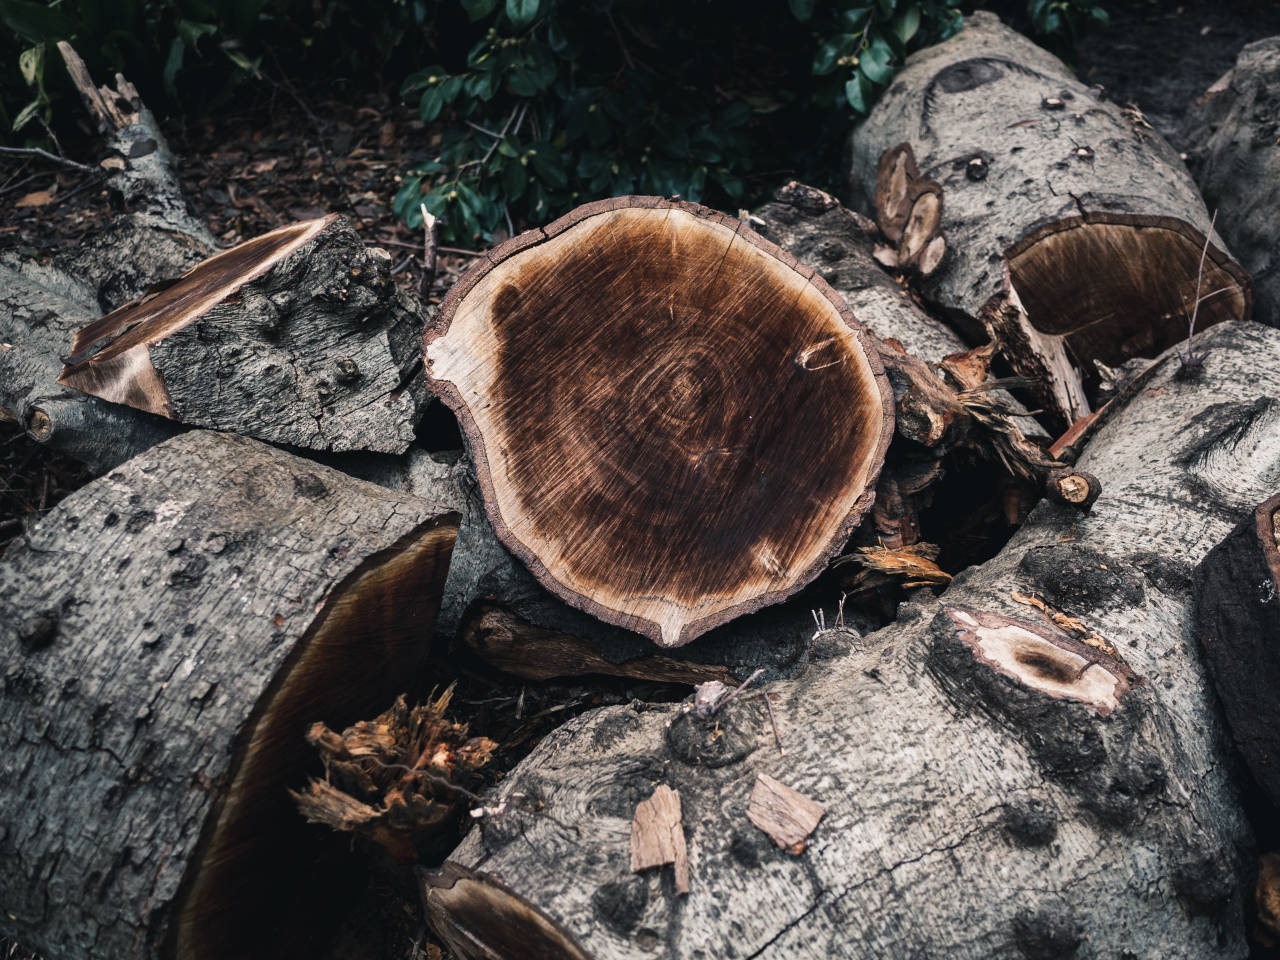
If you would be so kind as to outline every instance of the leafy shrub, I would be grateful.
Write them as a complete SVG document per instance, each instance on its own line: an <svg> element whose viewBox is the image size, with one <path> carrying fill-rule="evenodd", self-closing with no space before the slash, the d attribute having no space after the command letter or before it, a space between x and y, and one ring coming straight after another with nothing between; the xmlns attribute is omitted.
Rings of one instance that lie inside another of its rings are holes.
<svg viewBox="0 0 1280 960"><path fill-rule="evenodd" d="M629 193L669 194L729 207L752 199L751 174L765 158L806 174L815 154L832 159L831 143L797 145L789 158L775 141L783 126L772 115L785 110L794 128L808 127L810 137L825 124L817 117L843 102L863 113L909 50L948 35L962 22L954 0L879 0L830 4L816 17L816 0L741 5L703 0L595 0L588 4L566 0L459 0L476 27L464 61L436 64L410 75L401 93L417 97L422 120L429 124L444 115L448 121L437 155L408 172L394 207L411 227L421 224L423 208L439 220L446 238L469 243L519 219L540 223L589 198ZM769 75L773 86L754 82Z"/></svg>
<svg viewBox="0 0 1280 960"><path fill-rule="evenodd" d="M363 82L387 69L408 71L404 50L413 49L415 58L430 27L434 6L426 0L395 0L365 5L353 0L22 0L0 0L0 57L5 65L0 85L0 136L26 128L37 116L49 121L55 99L74 96L55 48L57 41L70 40L95 76L106 78L119 71L136 84L148 105L201 112L222 105L233 96L239 84L260 74L265 60L284 73L332 75L336 67Z"/></svg>

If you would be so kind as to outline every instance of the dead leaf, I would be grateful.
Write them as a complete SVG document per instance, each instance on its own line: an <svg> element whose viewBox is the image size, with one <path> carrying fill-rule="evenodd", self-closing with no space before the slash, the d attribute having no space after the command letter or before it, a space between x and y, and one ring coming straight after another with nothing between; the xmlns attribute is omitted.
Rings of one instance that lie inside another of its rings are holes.
<svg viewBox="0 0 1280 960"><path fill-rule="evenodd" d="M46 190L34 191L23 196L16 202L15 207L19 208L30 207L40 207L48 204L52 202L55 196L57 190L56 185Z"/></svg>

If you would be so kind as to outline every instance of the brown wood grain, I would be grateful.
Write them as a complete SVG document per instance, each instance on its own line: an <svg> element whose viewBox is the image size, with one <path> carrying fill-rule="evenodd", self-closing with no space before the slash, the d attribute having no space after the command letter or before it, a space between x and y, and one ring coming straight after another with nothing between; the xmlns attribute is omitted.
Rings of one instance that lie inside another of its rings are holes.
<svg viewBox="0 0 1280 960"><path fill-rule="evenodd" d="M739 222L695 205L650 198L617 198L588 205L535 235L516 238L473 267L446 299L424 345L429 383L458 414L473 451L490 518L498 535L550 590L594 615L674 647L740 614L786 597L814 577L846 539L868 506L893 426L891 394L878 358L849 309L819 277Z"/></svg>

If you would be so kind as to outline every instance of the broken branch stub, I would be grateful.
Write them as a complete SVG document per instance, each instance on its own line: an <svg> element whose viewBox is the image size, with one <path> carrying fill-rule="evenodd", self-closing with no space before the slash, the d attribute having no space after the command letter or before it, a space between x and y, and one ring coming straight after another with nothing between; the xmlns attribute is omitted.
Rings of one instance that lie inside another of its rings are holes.
<svg viewBox="0 0 1280 960"><path fill-rule="evenodd" d="M511 239L473 266L447 296L424 344L429 385L457 412L473 453L488 515L500 540L550 589L583 610L669 646L684 644L713 627L790 595L814 578L850 535L868 506L893 428L892 396L878 356L849 309L814 272L736 221L697 205L642 197L623 197L586 205L547 227Z"/></svg>
<svg viewBox="0 0 1280 960"><path fill-rule="evenodd" d="M1104 101L1055 57L981 11L951 39L911 55L852 139L851 182L867 208L879 209L886 192L876 185L893 181L894 160L909 143L921 177L936 179L946 198L939 225L951 252L921 284L922 293L977 340L984 332L997 339L1016 373L1042 381L1042 399L1067 425L1090 411L1081 374L1071 361L1089 366L1095 358L1112 367L1134 356L1150 357L1187 337L1206 234L1210 235L1197 327L1249 316L1252 300L1251 282L1213 233L1207 209L1177 155L1155 132L1134 125L1119 106ZM898 180L910 179L907 165Z"/></svg>

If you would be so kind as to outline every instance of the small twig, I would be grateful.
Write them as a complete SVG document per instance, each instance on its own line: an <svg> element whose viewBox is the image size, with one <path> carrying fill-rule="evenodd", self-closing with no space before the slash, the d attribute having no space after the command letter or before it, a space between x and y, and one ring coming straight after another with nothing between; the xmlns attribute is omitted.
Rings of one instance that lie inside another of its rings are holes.
<svg viewBox="0 0 1280 960"><path fill-rule="evenodd" d="M502 140L502 135L494 132L483 126L474 122L467 120L466 125L486 135L499 140Z"/></svg>
<svg viewBox="0 0 1280 960"><path fill-rule="evenodd" d="M1199 306L1202 301L1200 296L1203 277L1203 270L1207 252L1216 222L1217 209L1215 209L1211 218L1210 227L1205 236L1205 242L1199 262L1194 306L1190 317L1189 324L1186 351L1181 357L1183 366L1193 366L1199 364L1204 357L1195 355L1192 347L1192 343Z"/></svg>
<svg viewBox="0 0 1280 960"><path fill-rule="evenodd" d="M36 157L97 177L104 176L104 171L100 168L91 167L46 151L40 148L24 148L4 147L0 146L0 155L6 155Z"/></svg>
<svg viewBox="0 0 1280 960"><path fill-rule="evenodd" d="M420 211L422 216L424 232L424 256L423 261L424 271L421 283L421 291L424 296L430 291L437 270L437 218L428 211L425 202L420 202Z"/></svg>
<svg viewBox="0 0 1280 960"><path fill-rule="evenodd" d="M767 692L762 694L768 711L773 732L781 755L786 756L785 748L781 739L772 702L772 694Z"/></svg>

